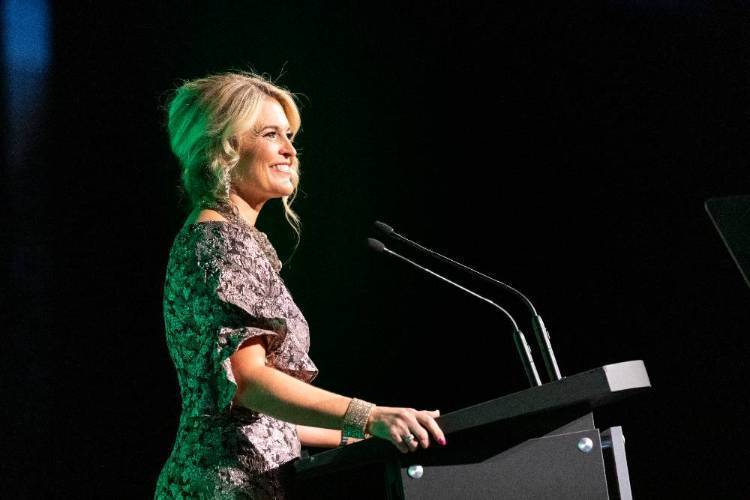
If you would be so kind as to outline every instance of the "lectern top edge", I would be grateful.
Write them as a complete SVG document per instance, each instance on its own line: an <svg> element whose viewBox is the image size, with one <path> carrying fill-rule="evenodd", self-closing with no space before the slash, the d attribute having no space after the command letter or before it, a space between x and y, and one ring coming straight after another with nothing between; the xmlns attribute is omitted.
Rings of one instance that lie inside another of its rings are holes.
<svg viewBox="0 0 750 500"><path fill-rule="evenodd" d="M492 420L512 418L520 415L580 404L594 407L624 397L628 394L652 387L643 360L631 360L602 366L538 386L505 395L492 400L482 402L444 415L439 420L451 427L454 420L466 421L465 416L482 414L481 418L475 417L470 419L475 426Z"/></svg>
<svg viewBox="0 0 750 500"><path fill-rule="evenodd" d="M612 392L617 392L634 388L644 388L651 387L650 380L642 360L630 361L607 365L602 367L606 374L609 385Z"/></svg>

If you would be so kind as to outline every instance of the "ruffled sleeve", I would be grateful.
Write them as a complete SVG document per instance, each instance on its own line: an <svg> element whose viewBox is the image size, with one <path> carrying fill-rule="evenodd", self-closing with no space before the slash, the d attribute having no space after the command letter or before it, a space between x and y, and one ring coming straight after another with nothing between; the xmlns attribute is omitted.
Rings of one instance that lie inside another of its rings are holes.
<svg viewBox="0 0 750 500"><path fill-rule="evenodd" d="M207 294L212 297L216 307L208 321L206 333L214 346L209 348L211 379L214 385L216 410L223 411L230 408L237 386L232 371L230 358L246 340L265 335L267 356L271 365L274 360L284 358L283 354L291 348L296 351L296 358L307 358L307 345L299 346L293 339L289 339L288 310L284 306L288 294L274 266L252 233L233 224L208 224L201 228L206 231L196 242L196 255L198 266L203 271Z"/></svg>

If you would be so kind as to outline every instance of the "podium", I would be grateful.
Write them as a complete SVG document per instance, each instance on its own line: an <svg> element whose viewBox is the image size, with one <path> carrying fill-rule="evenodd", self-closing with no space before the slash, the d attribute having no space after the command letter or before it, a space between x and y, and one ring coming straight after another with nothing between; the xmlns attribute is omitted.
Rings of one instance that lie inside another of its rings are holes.
<svg viewBox="0 0 750 500"><path fill-rule="evenodd" d="M428 449L402 455L389 441L370 439L303 458L294 463L294 485L292 498L299 499L506 499L581 499L632 498L621 427L613 427L602 432L594 425L593 410L649 389L650 383L643 361L629 361L603 366L443 415L437 420L446 435L448 444L444 448L432 443Z"/></svg>

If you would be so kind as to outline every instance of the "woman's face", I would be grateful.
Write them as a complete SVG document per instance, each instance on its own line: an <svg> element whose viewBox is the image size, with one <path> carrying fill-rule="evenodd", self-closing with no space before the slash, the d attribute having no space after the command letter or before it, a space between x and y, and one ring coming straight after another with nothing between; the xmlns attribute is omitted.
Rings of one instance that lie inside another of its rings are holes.
<svg viewBox="0 0 750 500"><path fill-rule="evenodd" d="M293 134L283 108L277 100L267 97L262 101L255 127L239 136L240 159L232 174L232 183L237 193L251 205L261 204L270 199L291 195L294 190L291 171L296 159L296 151L291 142Z"/></svg>

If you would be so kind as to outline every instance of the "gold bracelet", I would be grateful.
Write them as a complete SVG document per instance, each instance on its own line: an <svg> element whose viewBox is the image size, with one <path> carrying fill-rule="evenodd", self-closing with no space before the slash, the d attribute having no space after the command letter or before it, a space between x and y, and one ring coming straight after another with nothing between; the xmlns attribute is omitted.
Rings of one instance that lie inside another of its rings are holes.
<svg viewBox="0 0 750 500"><path fill-rule="evenodd" d="M344 416L342 427L342 438L351 438L364 439L366 435L366 428L370 413L375 406L374 404L361 400L353 398L350 403Z"/></svg>

